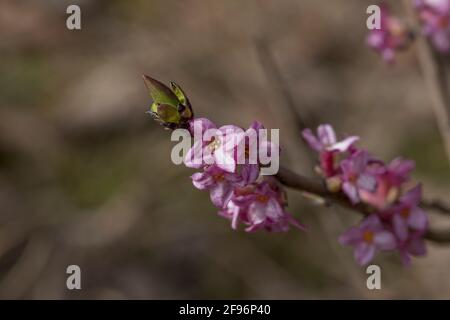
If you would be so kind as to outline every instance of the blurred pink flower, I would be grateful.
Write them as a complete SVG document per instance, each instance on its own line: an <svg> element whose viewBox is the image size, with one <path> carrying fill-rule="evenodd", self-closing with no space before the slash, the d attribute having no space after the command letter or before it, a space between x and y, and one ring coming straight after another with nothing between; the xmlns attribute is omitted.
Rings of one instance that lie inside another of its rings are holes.
<svg viewBox="0 0 450 320"><path fill-rule="evenodd" d="M409 44L411 39L411 35L406 26L401 20L390 14L389 9L385 3L379 7L381 7L381 24L380 29L376 29L370 30L366 40L369 47L370 47L380 54L386 62L391 63L395 61L395 52L406 48Z"/></svg>
<svg viewBox="0 0 450 320"><path fill-rule="evenodd" d="M254 121L250 127L245 131L240 127L232 125L227 125L216 128L215 124L206 118L193 119L190 123L190 131L195 140L193 145L187 153L184 159L184 164L189 167L198 169L206 165L215 165L225 171L232 173L239 171L240 169L239 165L243 165L248 166L246 173L259 174L259 162L260 151L269 157L277 150L279 155L279 146L268 139L263 133L264 127L260 122Z"/></svg>
<svg viewBox="0 0 450 320"><path fill-rule="evenodd" d="M348 137L341 141L337 141L336 135L331 125L327 124L323 124L318 127L317 132L317 138L310 129L303 130L302 135L311 148L318 152L319 152L320 162L320 167L325 177L330 177L336 174L335 157L335 153L342 153L348 151L351 146L357 141L359 140L359 137L353 136Z"/></svg>
<svg viewBox="0 0 450 320"><path fill-rule="evenodd" d="M367 171L367 165L370 157L367 152L362 150L358 150L352 154L346 159L341 162L342 175L342 188L343 192L347 195L353 204L354 204L360 201L359 192L360 189L371 191L375 190L376 182L376 178Z"/></svg>
<svg viewBox="0 0 450 320"><path fill-rule="evenodd" d="M372 175L376 177L376 186L374 190L362 189L359 194L362 201L371 205L379 210L383 210L392 205L398 198L400 194L402 184L406 182L410 179L409 175L415 166L414 162L410 160L405 160L401 158L396 158L387 165L384 165L380 160L374 160L370 162L367 169Z"/></svg>
<svg viewBox="0 0 450 320"><path fill-rule="evenodd" d="M206 118L195 118L189 122L189 130L194 139L194 143L191 149L189 150L184 159L184 163L187 167L199 169L205 165L205 160L203 157L205 148L207 148L212 142L212 140L205 141L203 138L205 132L210 129L217 129L217 125L210 120Z"/></svg>
<svg viewBox="0 0 450 320"><path fill-rule="evenodd" d="M216 166L212 165L213 166L206 166L203 172L198 173L194 173L191 177L194 186L201 190L208 190L210 193L210 197L213 204L219 208L223 208L228 202L232 195L235 186L242 182L242 177L237 174L233 173L229 173L223 170Z"/></svg>
<svg viewBox="0 0 450 320"><path fill-rule="evenodd" d="M399 240L403 242L407 240L411 229L414 231L422 231L426 230L428 223L427 215L419 206L422 196L421 186L417 185L401 197L398 204L394 206L389 210L391 215L393 230Z"/></svg>
<svg viewBox="0 0 450 320"><path fill-rule="evenodd" d="M419 15L422 25L422 31L430 40L437 51L444 53L450 53L450 0L414 0L415 6L419 13Z"/></svg>
<svg viewBox="0 0 450 320"><path fill-rule="evenodd" d="M247 226L246 231L251 232L261 229L273 232L277 232L288 231L290 224L302 230L306 228L295 219L292 215L285 211L284 195L280 186L274 188L267 180L254 185L249 185L242 188L236 188L234 193L226 208L218 213L231 220L233 229L237 229L239 221Z"/></svg>
<svg viewBox="0 0 450 320"><path fill-rule="evenodd" d="M196 168L200 168L206 164L214 164L223 170L229 172L234 173L236 170L237 161L236 160L236 149L243 137L243 130L237 126L231 125L226 125L216 129L212 122L206 119L196 119L191 124L192 131L194 132L194 139L196 136L196 131L198 131L198 135L201 135L201 139L194 141L194 144L185 157L184 162L187 167ZM205 133L214 133L205 138Z"/></svg>
<svg viewBox="0 0 450 320"><path fill-rule="evenodd" d="M393 234L383 226L380 219L377 215L373 214L364 219L359 226L351 228L339 237L339 242L344 245L349 245L354 247L354 256L357 262L361 265L367 265L373 258L378 250L392 250L396 248L396 240Z"/></svg>
<svg viewBox="0 0 450 320"><path fill-rule="evenodd" d="M401 258L402 264L405 266L409 266L411 263L411 256L422 256L426 255L427 251L425 242L423 238L424 232L420 231L416 231L410 234L406 241L400 242L399 241L398 248Z"/></svg>

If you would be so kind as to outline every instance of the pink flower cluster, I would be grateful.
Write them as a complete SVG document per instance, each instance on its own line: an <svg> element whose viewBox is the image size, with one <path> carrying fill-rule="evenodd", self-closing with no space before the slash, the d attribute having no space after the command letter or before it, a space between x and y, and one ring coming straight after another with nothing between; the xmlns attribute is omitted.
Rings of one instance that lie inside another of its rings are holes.
<svg viewBox="0 0 450 320"><path fill-rule="evenodd" d="M426 252L423 237L428 226L427 214L419 207L422 194L421 184L411 185L410 174L415 166L413 161L398 158L386 164L371 155L366 151L356 147L355 143L359 138L355 136L348 137L341 141L337 141L333 128L329 124L319 125L316 136L310 129L303 130L303 137L312 148L319 153L319 165L317 169L327 183L330 192L341 192L346 195L352 204L364 203L369 208L371 213L365 217L359 225L351 228L342 235L339 240L342 244L353 246L355 259L360 265L366 265L373 259L377 251L398 250L405 265L409 264L412 256L423 256Z"/></svg>
<svg viewBox="0 0 450 320"><path fill-rule="evenodd" d="M418 11L422 26L422 30L429 39L437 51L444 53L450 53L450 0L414 0L415 7Z"/></svg>
<svg viewBox="0 0 450 320"><path fill-rule="evenodd" d="M376 29L370 30L366 40L367 45L379 53L386 62L391 63L395 61L395 52L408 48L412 40L412 33L407 26L402 20L391 14L387 5L383 3L380 7L380 28ZM450 52L450 0L411 0L417 10L423 33L430 41L436 51L446 54Z"/></svg>
<svg viewBox="0 0 450 320"><path fill-rule="evenodd" d="M260 163L254 164L248 162L242 163L237 160L241 155L236 142L242 141L244 136L248 137L263 128L262 124L256 121L249 128L246 135L242 135L243 129L233 125L227 125L219 128L211 121L205 118L195 118L190 121L190 131L192 136L196 126L201 126L202 131L214 128L227 134L219 135L207 141L202 140L194 141L194 144L187 154L184 162L186 166L203 170L191 176L193 184L197 189L209 191L212 203L219 209L219 215L230 220L232 228L236 230L240 223L246 226L246 231L250 232L262 229L269 231L287 231L291 225L304 230L303 225L296 220L291 214L286 211L287 202L283 188L274 178L260 175ZM193 161L194 155L200 150L216 161ZM270 142L257 140L258 148L263 144L270 144L269 150L280 147ZM244 154L250 148L249 144L251 139L242 142L245 143Z"/></svg>
<svg viewBox="0 0 450 320"><path fill-rule="evenodd" d="M371 30L368 35L366 40L369 47L370 47L380 54L385 61L392 64L395 60L395 55L396 51L405 50L411 42L411 35L405 23L396 17L391 15L387 5L384 4L380 6L380 28Z"/></svg>

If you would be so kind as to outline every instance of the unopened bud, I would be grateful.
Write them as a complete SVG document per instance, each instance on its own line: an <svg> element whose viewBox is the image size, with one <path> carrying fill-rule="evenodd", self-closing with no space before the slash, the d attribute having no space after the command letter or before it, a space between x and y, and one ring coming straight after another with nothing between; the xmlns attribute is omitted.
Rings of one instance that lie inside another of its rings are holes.
<svg viewBox="0 0 450 320"><path fill-rule="evenodd" d="M341 190L341 186L342 182L341 178L337 176L335 176L326 179L326 184L327 188L330 192L335 193L339 192Z"/></svg>
<svg viewBox="0 0 450 320"><path fill-rule="evenodd" d="M400 195L400 191L398 187L391 187L388 192L386 197L386 201L390 204L396 202Z"/></svg>
<svg viewBox="0 0 450 320"><path fill-rule="evenodd" d="M148 76L144 75L143 77L146 85L153 100L153 104L151 105L149 113L153 116L153 118L159 122L164 126L171 129L188 127L188 121L193 118L193 114L191 106L185 94L179 86L172 82L171 85L172 89L160 82Z"/></svg>

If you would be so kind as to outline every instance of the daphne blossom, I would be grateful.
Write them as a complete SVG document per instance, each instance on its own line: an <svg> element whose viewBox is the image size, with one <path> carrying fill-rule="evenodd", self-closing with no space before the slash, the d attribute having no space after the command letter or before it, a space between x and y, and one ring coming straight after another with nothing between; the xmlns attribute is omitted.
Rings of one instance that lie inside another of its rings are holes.
<svg viewBox="0 0 450 320"><path fill-rule="evenodd" d="M233 173L236 171L237 162L236 155L236 148L242 140L242 129L233 125L226 125L219 128L209 127L205 132L204 129L205 125L203 121L198 127L201 129L201 139L197 140L186 155L184 162L186 166L194 168L199 168L206 164L209 165L215 164L220 168L225 171ZM196 125L194 119L194 135L195 137Z"/></svg>
<svg viewBox="0 0 450 320"><path fill-rule="evenodd" d="M393 233L384 227L380 219L377 215L373 214L363 220L359 226L353 227L340 236L339 240L341 244L353 246L354 248L354 256L357 262L361 265L367 265L373 258L378 250L392 250L396 248L396 241Z"/></svg>
<svg viewBox="0 0 450 320"><path fill-rule="evenodd" d="M246 225L245 231L252 232L258 230L275 231L287 231L291 225L304 229L303 225L296 220L291 214L286 211L286 202L283 187L272 178L260 176L260 167L267 163L260 163L261 152L269 157L279 152L279 146L272 141L268 141L263 125L255 120L246 131L236 126L230 125L217 128L215 124L206 118L194 118L190 124L190 132L195 137L199 137L187 154L184 162L186 166L203 170L193 174L191 178L194 186L201 190L209 191L212 203L219 208L219 214L231 220L232 229L236 229L240 223ZM214 134L203 133L208 130Z"/></svg>
<svg viewBox="0 0 450 320"><path fill-rule="evenodd" d="M352 203L356 203L360 201L359 198L359 189L368 190L374 190L376 184L376 180L374 176L369 173L367 169L367 165L369 160L369 154L365 151L359 150L348 158L342 161L341 165L342 173L342 181L343 179L342 188L344 193L348 196Z"/></svg>
<svg viewBox="0 0 450 320"><path fill-rule="evenodd" d="M415 0L415 6L418 11L422 26L423 33L429 38L431 42L437 50L443 53L450 53L450 0Z"/></svg>
<svg viewBox="0 0 450 320"><path fill-rule="evenodd" d="M300 223L289 213L285 209L285 203L279 187L274 189L268 181L264 181L258 184L250 185L240 188L236 188L233 196L225 209L219 212L219 214L231 220L232 229L237 229L239 223L246 225L246 231L250 232L262 229L274 232L288 231L290 224L300 229L304 229L304 225Z"/></svg>
<svg viewBox="0 0 450 320"><path fill-rule="evenodd" d="M268 163L262 161L260 151L269 155L278 155L279 145L266 139L264 126L256 121L246 130L233 125L219 127L207 118L195 118L189 101L179 86L173 83L170 88L149 77L144 77L154 102L151 107L151 114L159 122L169 129L186 128L194 137L194 144L184 159L186 166L200 170L191 176L193 185L197 188L209 192L212 203L217 207L220 215L230 220L233 230L244 224L246 232L261 230L276 232L286 232L292 226L304 231L305 227L287 211L286 194L283 187L275 178L263 175ZM303 137L310 146L319 153L320 173L329 189L340 201L347 197L349 204L363 210L366 215L361 222L341 235L339 240L342 244L353 246L355 258L360 265L368 265L378 251L398 250L404 264L409 264L412 256L421 256L427 252L423 238L429 225L427 215L420 207L422 193L420 185L409 189L410 175L415 165L412 161L398 158L387 164L354 145L360 138L352 135L338 142L331 124L319 125L315 136L309 128L302 132ZM384 11L381 33L373 33L371 41L387 60L392 59L392 51L402 47L402 30L394 19ZM443 15L448 14L448 0L417 0L417 6L426 5L427 10L433 10Z"/></svg>
<svg viewBox="0 0 450 320"><path fill-rule="evenodd" d="M380 12L381 16L381 24L379 29L374 29L370 30L366 40L369 47L370 47L380 54L385 61L389 63L394 62L396 50L397 51L405 49L409 44L411 39L411 35L405 23L398 18L392 15L391 14L386 4L382 4Z"/></svg>
<svg viewBox="0 0 450 320"><path fill-rule="evenodd" d="M372 161L368 166L368 170L376 179L376 185L375 190L360 189L359 194L363 201L371 205L379 210L384 210L396 202L400 195L402 185L409 181L410 174L415 166L413 161L400 158L396 158L387 165L380 161Z"/></svg>
<svg viewBox="0 0 450 320"><path fill-rule="evenodd" d="M428 219L426 213L419 207L422 196L421 186L417 185L413 188L407 188L410 181L410 175L415 166L413 161L401 158L397 158L386 164L382 161L372 156L365 150L357 148L351 143L339 157L333 156L332 179L325 175L327 186L331 179L339 182L339 187L334 192L341 192L354 205L361 202L364 208L369 209L371 215L363 220L359 226L351 228L340 237L340 243L355 247L354 255L358 263L364 265L370 262L378 250L398 250L404 264L408 264L411 256L419 256L426 253L423 237L428 226ZM332 132L331 139L318 139L312 135L310 130L304 130L304 136L311 147L323 154L328 152L324 146L330 141L335 141L333 129L328 125L319 127L321 134L326 127L326 132Z"/></svg>
<svg viewBox="0 0 450 320"><path fill-rule="evenodd" d="M394 231L399 240L403 241L407 240L410 230L417 231L423 231L426 229L428 221L427 216L423 210L418 206L422 196L421 186L417 185L400 198L399 203L391 209L392 215L392 222Z"/></svg>
<svg viewBox="0 0 450 320"><path fill-rule="evenodd" d="M404 241L400 241L398 244L398 251L399 251L402 263L405 266L409 266L411 263L411 256L415 256L418 257L426 255L427 251L424 239L423 240L424 231L416 231L412 233L411 232L408 238Z"/></svg>
<svg viewBox="0 0 450 320"><path fill-rule="evenodd" d="M238 174L226 172L215 165L205 167L203 172L194 173L191 177L194 186L201 190L208 190L210 193L210 197L213 204L218 207L221 208L225 206L231 197L235 186L242 182L242 178Z"/></svg>
<svg viewBox="0 0 450 320"><path fill-rule="evenodd" d="M320 162L320 168L324 177L330 177L336 174L335 157L337 153L343 153L349 150L349 149L355 142L359 140L359 137L355 136L350 136L340 141L337 141L336 135L331 125L327 124L323 124L318 127L317 132L317 136L314 135L310 129L305 129L302 133L303 137L312 149L319 152Z"/></svg>

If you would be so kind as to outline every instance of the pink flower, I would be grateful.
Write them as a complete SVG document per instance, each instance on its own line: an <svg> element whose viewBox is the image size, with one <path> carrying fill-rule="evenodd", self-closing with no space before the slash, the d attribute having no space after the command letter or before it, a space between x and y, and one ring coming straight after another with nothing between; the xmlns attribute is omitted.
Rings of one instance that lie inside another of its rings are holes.
<svg viewBox="0 0 450 320"><path fill-rule="evenodd" d="M348 158L342 161L341 165L342 173L342 188L343 192L347 195L353 204L354 204L360 201L359 192L360 189L364 189L369 191L373 191L376 186L376 180L374 176L370 174L367 170L367 165L370 157L368 153L362 150L359 150L354 153Z"/></svg>
<svg viewBox="0 0 450 320"><path fill-rule="evenodd" d="M385 167L384 172L387 176L387 178L392 184L396 185L400 185L406 182L410 179L410 173L414 170L415 166L415 162L411 160L407 160L400 158L395 158Z"/></svg>
<svg viewBox="0 0 450 320"><path fill-rule="evenodd" d="M231 173L235 173L237 164L236 157L236 149L243 137L243 130L237 126L231 125L226 125L219 128L215 128L215 125L210 121L206 119L196 119L191 122L190 128L194 133L194 137L199 136L201 137L195 141L193 146L188 152L184 160L185 165L192 168L200 168L205 165L209 164L210 165L214 164L223 170Z"/></svg>
<svg viewBox="0 0 450 320"><path fill-rule="evenodd" d="M430 40L438 52L446 53L450 52L450 0L415 0L416 9L418 10L420 19L422 23L422 31Z"/></svg>
<svg viewBox="0 0 450 320"><path fill-rule="evenodd" d="M398 204L394 206L389 210L392 216L391 218L394 232L400 241L406 241L409 235L411 229L415 231L422 231L426 230L428 223L427 215L419 206L422 195L421 185L417 185L400 198L400 200Z"/></svg>
<svg viewBox="0 0 450 320"><path fill-rule="evenodd" d="M376 185L375 190L361 189L359 194L362 201L371 205L380 210L384 210L393 204L399 197L402 184L406 182L410 179L409 175L415 166L414 162L410 160L405 160L400 158L396 158L390 162L387 166L380 161L370 161L367 169L372 175L376 177Z"/></svg>
<svg viewBox="0 0 450 320"><path fill-rule="evenodd" d="M361 265L367 265L373 258L378 250L392 250L396 248L396 241L393 234L382 225L380 218L374 214L367 217L361 222L359 226L351 228L339 237L339 242L344 245L349 245L355 247L354 256L357 262Z"/></svg>
<svg viewBox="0 0 450 320"><path fill-rule="evenodd" d="M193 168L200 168L206 165L215 165L227 172L234 173L240 170L239 165L250 166L245 169L249 173L259 173L260 152L268 157L276 151L279 151L279 146L269 141L262 131L265 130L261 123L254 121L250 127L245 132L242 128L232 125L227 125L217 128L214 123L204 118L195 119L190 122L190 131L193 135L195 140L193 145L185 156L184 162L186 166Z"/></svg>
<svg viewBox="0 0 450 320"><path fill-rule="evenodd" d="M223 208L227 204L231 197L235 186L242 182L242 177L237 174L227 172L223 170L216 166L212 165L213 166L206 166L203 172L199 173L194 173L191 177L194 186L201 190L208 190L210 193L210 197L213 204L219 208Z"/></svg>
<svg viewBox="0 0 450 320"><path fill-rule="evenodd" d="M191 134L195 138L194 143L191 149L189 150L184 159L184 162L187 167L194 168L198 169L204 166L205 162L203 158L204 150L214 141L210 140L204 140L204 133L208 130L217 128L216 124L206 118L195 118L189 122L189 130Z"/></svg>
<svg viewBox="0 0 450 320"><path fill-rule="evenodd" d="M189 123L189 130L192 135L194 135L196 130L200 129L202 133L209 129L213 129L217 128L216 124L207 118L193 118Z"/></svg>
<svg viewBox="0 0 450 320"><path fill-rule="evenodd" d="M268 180L255 185L251 185L241 188L236 188L233 196L225 209L219 212L220 215L231 220L233 229L237 229L239 221L247 226L246 231L251 232L261 229L273 232L280 232L287 231L291 225L303 230L305 227L295 219L292 215L285 211L284 195L280 186L274 186Z"/></svg>
<svg viewBox="0 0 450 320"><path fill-rule="evenodd" d="M411 256L422 256L426 255L427 251L425 243L423 236L424 232L416 231L411 233L406 241L401 242L398 244L398 248L401 258L402 264L405 266L409 266L411 263Z"/></svg>
<svg viewBox="0 0 450 320"><path fill-rule="evenodd" d="M245 163L250 165L254 165L267 164L269 163L265 163L266 157L272 157L276 155L279 155L280 149L279 145L275 143L268 139L267 133L267 129L258 121L253 121L251 125L243 134L243 138L240 139L241 145L238 145L237 151L237 155L238 163Z"/></svg>
<svg viewBox="0 0 450 320"><path fill-rule="evenodd" d="M348 151L351 146L360 138L356 136L350 136L341 141L337 141L335 133L331 125L327 124L319 126L317 130L317 138L310 129L303 130L302 135L311 148L320 153L320 167L325 177L330 177L336 174L335 157L335 153L342 153Z"/></svg>
<svg viewBox="0 0 450 320"><path fill-rule="evenodd" d="M370 47L380 54L386 62L391 63L395 61L395 52L406 48L410 42L411 36L403 22L390 14L388 7L385 5L381 5L381 24L380 29L376 29L370 30L366 40L369 47Z"/></svg>

